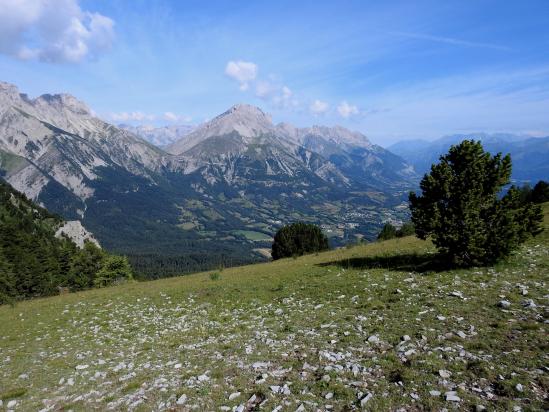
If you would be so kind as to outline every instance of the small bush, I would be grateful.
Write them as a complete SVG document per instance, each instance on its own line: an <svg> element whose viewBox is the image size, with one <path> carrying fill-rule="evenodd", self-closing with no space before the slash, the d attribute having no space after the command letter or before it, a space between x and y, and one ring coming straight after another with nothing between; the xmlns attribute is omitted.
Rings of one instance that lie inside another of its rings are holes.
<svg viewBox="0 0 549 412"><path fill-rule="evenodd" d="M97 272L97 276L94 280L94 286L99 287L103 287L133 279L131 267L126 257L113 255L111 256L107 256L102 263L101 269Z"/></svg>
<svg viewBox="0 0 549 412"><path fill-rule="evenodd" d="M387 222L383 227L381 231L378 235L377 240L389 240L387 239L397 238L414 235L415 234L415 230L414 226L412 222L407 222L402 225L400 229L398 229L391 224Z"/></svg>
<svg viewBox="0 0 549 412"><path fill-rule="evenodd" d="M272 259L276 260L281 258L301 256L305 254L317 252L329 249L328 240L319 227L312 224L308 224L300 222L285 226L276 233L272 247Z"/></svg>
<svg viewBox="0 0 549 412"><path fill-rule="evenodd" d="M221 277L220 273L216 272L209 274L210 280L215 281L219 280Z"/></svg>

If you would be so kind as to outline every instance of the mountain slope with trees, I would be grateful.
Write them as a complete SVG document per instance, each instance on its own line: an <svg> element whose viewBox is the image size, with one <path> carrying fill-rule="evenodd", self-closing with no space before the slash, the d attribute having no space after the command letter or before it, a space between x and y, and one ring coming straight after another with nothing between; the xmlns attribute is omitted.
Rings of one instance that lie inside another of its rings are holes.
<svg viewBox="0 0 549 412"><path fill-rule="evenodd" d="M256 250L270 247L271 238L282 225L298 221L324 225L335 247L359 236L374 239L383 219L390 216L399 221L407 217L403 205L413 177L409 166L400 158L373 144L363 135L340 127L297 129L287 125L274 125L269 116L254 106L237 105L186 135L167 152L154 146L127 130L123 130L96 117L86 105L68 94L45 95L32 99L10 84L0 82L0 173L9 183L32 199L66 219L77 219L96 236L105 249L129 256L140 275L153 278L206 269L211 267L237 265L266 259Z"/></svg>
<svg viewBox="0 0 549 412"><path fill-rule="evenodd" d="M122 278L131 278L131 271L125 258L107 254L92 242L85 242L83 247L79 248L73 241L65 236L55 236L58 230L65 222L59 217L38 206L0 179L0 304L20 299L57 294L63 291L71 291L87 289L96 286L104 286ZM117 262L116 272L113 268L113 262Z"/></svg>

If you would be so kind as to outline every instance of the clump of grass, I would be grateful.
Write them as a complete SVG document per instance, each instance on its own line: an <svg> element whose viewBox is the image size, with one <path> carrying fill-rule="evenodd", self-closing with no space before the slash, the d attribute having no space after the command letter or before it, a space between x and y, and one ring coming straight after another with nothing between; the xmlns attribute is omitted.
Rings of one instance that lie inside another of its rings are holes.
<svg viewBox="0 0 549 412"><path fill-rule="evenodd" d="M209 275L210 279L210 280L215 281L217 281L221 279L221 276L219 272L214 272Z"/></svg>
<svg viewBox="0 0 549 412"><path fill-rule="evenodd" d="M25 388L13 388L0 394L0 399L4 401L22 397L23 396L27 393L27 389Z"/></svg>

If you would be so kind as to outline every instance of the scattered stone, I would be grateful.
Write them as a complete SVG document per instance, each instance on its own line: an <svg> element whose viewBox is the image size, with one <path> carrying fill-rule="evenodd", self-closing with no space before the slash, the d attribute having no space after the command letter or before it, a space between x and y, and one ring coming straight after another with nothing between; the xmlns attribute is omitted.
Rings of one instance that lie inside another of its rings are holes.
<svg viewBox="0 0 549 412"><path fill-rule="evenodd" d="M462 292L458 291L454 291L450 293L450 296L457 297L463 299L464 299L463 294L462 296Z"/></svg>
<svg viewBox="0 0 549 412"><path fill-rule="evenodd" d="M90 366L86 364L84 365L77 365L75 369L78 370L83 370L88 368Z"/></svg>
<svg viewBox="0 0 549 412"><path fill-rule="evenodd" d="M521 302L523 307L528 308L536 308L537 306L533 300L532 299L528 299Z"/></svg>
<svg viewBox="0 0 549 412"><path fill-rule="evenodd" d="M476 405L475 410L477 412L482 412L486 410L486 407L482 405L478 404L480 405Z"/></svg>
<svg viewBox="0 0 549 412"><path fill-rule="evenodd" d="M233 392L235 393L231 393L228 398L229 400L233 400L237 398L241 395L241 392Z"/></svg>
<svg viewBox="0 0 549 412"><path fill-rule="evenodd" d="M296 409L296 412L305 412L306 410L303 404L299 404L301 405Z"/></svg>
<svg viewBox="0 0 549 412"><path fill-rule="evenodd" d="M373 335L368 338L368 342L373 343L379 343L380 340L378 336L374 335Z"/></svg>
<svg viewBox="0 0 549 412"><path fill-rule="evenodd" d="M177 399L176 404L179 405L184 405L187 401L187 395L185 394L183 394Z"/></svg>
<svg viewBox="0 0 549 412"><path fill-rule="evenodd" d="M255 362L252 366L253 369L261 369L266 368L270 366L270 362Z"/></svg>
<svg viewBox="0 0 549 412"><path fill-rule="evenodd" d="M333 398L334 394L331 392L330 392L325 395L325 399L329 400Z"/></svg>
<svg viewBox="0 0 549 412"><path fill-rule="evenodd" d="M439 321L443 321L446 320L446 317L442 316L443 315L438 315L437 318Z"/></svg>
<svg viewBox="0 0 549 412"><path fill-rule="evenodd" d="M208 381L210 380L209 376L205 375L207 374L203 374L199 376L198 375L197 379L199 382L203 382Z"/></svg>
<svg viewBox="0 0 549 412"><path fill-rule="evenodd" d="M442 370L442 369L438 371L438 372L441 377L445 379L449 378L451 376L451 372L446 370Z"/></svg>
<svg viewBox="0 0 549 412"><path fill-rule="evenodd" d="M360 403L361 407L364 407L367 403L373 396L371 393L367 393L367 394L363 396L360 400Z"/></svg>
<svg viewBox="0 0 549 412"><path fill-rule="evenodd" d="M463 339L464 339L468 336L462 331L459 331L455 334L458 336Z"/></svg>
<svg viewBox="0 0 549 412"><path fill-rule="evenodd" d="M409 335L405 335L401 337L401 340L404 342L410 341L411 339Z"/></svg>
<svg viewBox="0 0 549 412"><path fill-rule="evenodd" d="M10 400L7 404L7 408L9 409L13 408L17 405L17 401L15 400Z"/></svg>
<svg viewBox="0 0 549 412"><path fill-rule="evenodd" d="M450 391L445 393L446 401L456 402L460 402L462 400L456 395L458 394L454 391Z"/></svg>
<svg viewBox="0 0 549 412"><path fill-rule="evenodd" d="M498 304L499 307L502 308L506 309L510 307L511 305L511 303L509 301L505 300L501 300Z"/></svg>
<svg viewBox="0 0 549 412"><path fill-rule="evenodd" d="M433 396L437 397L441 395L441 392L437 390L430 390L429 392L431 396Z"/></svg>
<svg viewBox="0 0 549 412"><path fill-rule="evenodd" d="M523 392L523 385L519 383L515 386L515 387L518 392Z"/></svg>

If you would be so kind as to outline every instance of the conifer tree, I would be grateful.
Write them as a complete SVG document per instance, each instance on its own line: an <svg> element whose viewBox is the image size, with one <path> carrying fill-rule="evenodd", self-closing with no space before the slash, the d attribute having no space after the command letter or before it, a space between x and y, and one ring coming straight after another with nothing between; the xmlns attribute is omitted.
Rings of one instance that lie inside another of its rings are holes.
<svg viewBox="0 0 549 412"><path fill-rule="evenodd" d="M538 233L542 217L540 208L529 202L521 203L519 191L513 186L502 199L498 197L503 187L509 183L511 174L511 157L498 154L494 156L484 151L480 142L466 140L458 145L451 147L448 153L440 158L440 163L432 165L430 173L425 175L420 183L421 195L411 192L409 198L412 218L417 236L424 239L430 236L440 252L448 256L455 265L466 266L491 264L506 256L530 236Z"/></svg>

